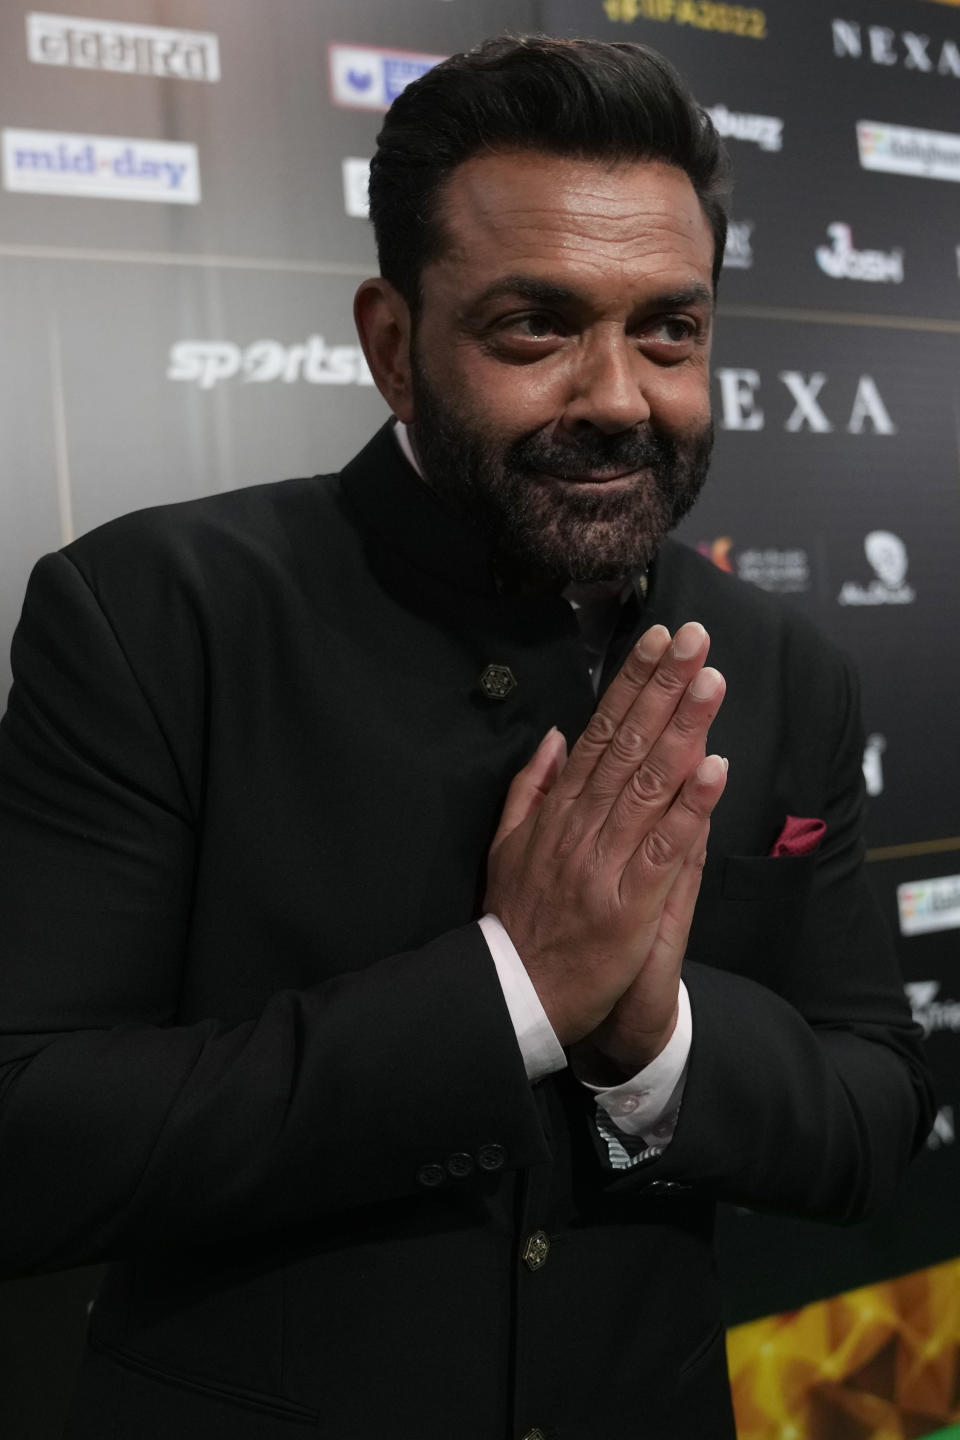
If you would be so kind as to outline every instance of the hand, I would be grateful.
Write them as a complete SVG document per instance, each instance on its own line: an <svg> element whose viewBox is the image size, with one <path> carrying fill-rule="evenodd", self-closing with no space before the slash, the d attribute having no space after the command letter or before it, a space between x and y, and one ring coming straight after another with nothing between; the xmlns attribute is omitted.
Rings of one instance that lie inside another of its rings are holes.
<svg viewBox="0 0 960 1440"><path fill-rule="evenodd" d="M717 756L699 772L707 730L723 697L724 681L717 671L703 668L709 641L701 625L684 625L672 642L665 628L657 625L640 638L565 764L564 739L552 730L511 786L489 856L486 908L499 917L519 953L561 1044L570 1045L595 1032L653 959L649 978L631 1011L640 1018L636 1028L650 1039L675 1016L679 963L672 965L677 935L689 927L695 896L687 882L670 896L692 851L702 852L705 825L723 789L726 769Z"/></svg>
<svg viewBox="0 0 960 1440"><path fill-rule="evenodd" d="M709 822L705 822L701 836L689 851L665 903L659 932L643 969L599 1026L574 1048L570 1058L579 1077L593 1084L609 1087L623 1083L656 1058L672 1037L677 1021L677 996L682 964L705 859Z"/></svg>

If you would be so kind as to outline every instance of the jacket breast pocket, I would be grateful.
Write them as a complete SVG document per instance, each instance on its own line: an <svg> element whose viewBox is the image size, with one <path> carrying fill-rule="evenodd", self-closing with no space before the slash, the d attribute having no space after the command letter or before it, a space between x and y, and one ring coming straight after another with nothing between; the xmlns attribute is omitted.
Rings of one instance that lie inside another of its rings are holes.
<svg viewBox="0 0 960 1440"><path fill-rule="evenodd" d="M727 856L723 864L718 897L703 925L697 928L698 952L690 957L740 974L780 990L785 972L798 960L815 867L815 855L795 857Z"/></svg>
<svg viewBox="0 0 960 1440"><path fill-rule="evenodd" d="M813 854L799 856L729 856L725 858L721 884L721 893L724 900L764 903L782 902L790 906L806 899L812 880L815 858Z"/></svg>

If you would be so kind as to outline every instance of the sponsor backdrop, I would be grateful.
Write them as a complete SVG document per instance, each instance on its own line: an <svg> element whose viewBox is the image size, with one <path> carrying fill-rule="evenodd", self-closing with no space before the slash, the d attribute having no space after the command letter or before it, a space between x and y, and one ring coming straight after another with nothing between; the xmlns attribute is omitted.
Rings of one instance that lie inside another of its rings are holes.
<svg viewBox="0 0 960 1440"><path fill-rule="evenodd" d="M0 7L0 454L0 636L4 657L32 560L90 527L135 507L340 465L385 417L351 328L351 292L375 264L365 212L367 166L382 112L401 88L443 56L504 28L650 42L678 62L731 147L737 183L713 366L718 439L713 481L683 534L719 566L800 606L857 659L863 679L871 875L899 942L910 1002L928 1037L942 1104L926 1149L897 1202L863 1226L843 1231L727 1210L718 1230L741 1437L912 1437L960 1430L960 1226L960 749L958 745L960 476L960 5L949 0L772 0L757 6L694 0L150 0L59 0L55 14L9 0ZM21 1440L57 1435L96 1271L0 1286L0 1430Z"/></svg>

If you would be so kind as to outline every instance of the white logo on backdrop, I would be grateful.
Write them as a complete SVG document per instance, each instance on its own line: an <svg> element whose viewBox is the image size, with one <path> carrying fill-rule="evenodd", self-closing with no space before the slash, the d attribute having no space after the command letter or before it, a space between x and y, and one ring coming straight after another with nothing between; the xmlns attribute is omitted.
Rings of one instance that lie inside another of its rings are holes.
<svg viewBox="0 0 960 1440"><path fill-rule="evenodd" d="M736 555L737 574L742 579L773 593L801 593L810 588L810 565L807 551L798 548L782 550L768 547L763 549L758 548L746 549Z"/></svg>
<svg viewBox="0 0 960 1440"><path fill-rule="evenodd" d="M731 220L728 225L726 244L723 261L723 268L745 269L753 267L752 235L755 223L749 220L739 221Z"/></svg>
<svg viewBox="0 0 960 1440"><path fill-rule="evenodd" d="M342 161L342 169L344 200L346 214L351 217L366 218L369 213L368 191L370 162L367 158L345 157Z"/></svg>
<svg viewBox="0 0 960 1440"><path fill-rule="evenodd" d="M407 85L431 69L445 57L440 55L388 50L370 47L330 44L329 49L330 74L332 97L336 103L353 108L386 110Z"/></svg>
<svg viewBox="0 0 960 1440"><path fill-rule="evenodd" d="M197 149L193 144L82 134L5 129L3 133L3 184L10 191L189 204L200 203L200 181Z"/></svg>
<svg viewBox="0 0 960 1440"><path fill-rule="evenodd" d="M857 121L857 131L860 165L867 170L901 174L917 177L960 182L960 134L935 131L869 120Z"/></svg>
<svg viewBox="0 0 960 1440"><path fill-rule="evenodd" d="M874 732L866 739L862 765L867 794L873 798L883 793L884 785L882 758L887 746L886 736Z"/></svg>
<svg viewBox="0 0 960 1440"><path fill-rule="evenodd" d="M826 228L832 242L831 246L817 246L815 253L818 266L831 278L884 283L902 283L904 276L903 252L900 248L889 252L877 250L858 250L853 247L851 226L842 222L834 222Z"/></svg>
<svg viewBox="0 0 960 1440"><path fill-rule="evenodd" d="M937 1000L942 985L937 981L917 981L904 984L914 1021L921 1026L926 1037L937 1030L960 1031L960 1003L953 1000ZM900 886L898 890L910 890L910 886ZM960 877L948 877L956 882Z"/></svg>
<svg viewBox="0 0 960 1440"><path fill-rule="evenodd" d="M906 70L921 73L960 77L960 46L951 38L938 43L925 35L909 31L898 32L886 26L878 25L861 26L860 22L834 18L832 28L834 55L838 58L865 59L874 64L889 67L901 66Z"/></svg>
<svg viewBox="0 0 960 1440"><path fill-rule="evenodd" d="M720 394L721 427L726 430L758 432L765 428L766 413L757 400L762 381L758 371L747 368L724 367L716 370ZM835 428L821 402L821 394L827 384L827 376L820 371L808 376L800 372L784 370L777 375L793 403L783 427L788 432L807 430L816 433L829 433ZM868 424L872 433L889 436L897 432L879 389L871 376L862 374L858 380L855 397L844 427L851 434L862 434Z"/></svg>
<svg viewBox="0 0 960 1440"><path fill-rule="evenodd" d="M214 33L183 30L74 16L33 12L26 16L28 58L34 63L115 72L214 82L220 79L218 39Z"/></svg>
<svg viewBox="0 0 960 1440"><path fill-rule="evenodd" d="M932 1128L925 1142L927 1147L932 1150L936 1150L946 1145L952 1145L955 1141L955 1128L954 1109L952 1105L946 1105L938 1109Z"/></svg>
<svg viewBox="0 0 960 1440"><path fill-rule="evenodd" d="M270 339L260 339L245 347L226 341L182 340L171 347L167 378L173 381L195 383L200 389L209 390L226 381L239 380L243 383L294 383L300 381L321 385L373 385L373 380L360 347L356 345L328 345L321 335L310 335L305 343L289 345Z"/></svg>
<svg viewBox="0 0 960 1440"><path fill-rule="evenodd" d="M862 606L912 603L916 597L915 591L906 581L908 558L904 542L893 532L877 530L869 533L864 539L864 552L876 577L866 587L849 581L844 584L838 597L839 604Z"/></svg>
<svg viewBox="0 0 960 1440"><path fill-rule="evenodd" d="M778 117L734 112L730 112L724 104L705 107L718 133L723 137L756 144L766 152L781 151L784 121Z"/></svg>

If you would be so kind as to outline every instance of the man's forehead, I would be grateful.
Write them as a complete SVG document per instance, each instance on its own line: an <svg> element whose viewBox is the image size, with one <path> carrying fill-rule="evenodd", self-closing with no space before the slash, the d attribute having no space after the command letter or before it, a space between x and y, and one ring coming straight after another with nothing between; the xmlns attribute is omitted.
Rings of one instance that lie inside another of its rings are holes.
<svg viewBox="0 0 960 1440"><path fill-rule="evenodd" d="M668 267L673 262L708 274L712 266L713 234L690 180L682 170L657 160L604 161L524 151L511 151L472 157L454 170L441 195L438 211L444 242L437 262L477 275L479 289L484 288L481 271L533 273L556 266L567 268L641 263L646 259Z"/></svg>
<svg viewBox="0 0 960 1440"><path fill-rule="evenodd" d="M549 207L551 201L559 208L575 207L580 214L602 218L635 215L639 209L659 211L700 208L690 179L681 168L656 158L611 160L520 149L488 152L469 157L452 171L441 190L441 206L450 217L465 212L495 221L506 212L521 211L531 205Z"/></svg>

